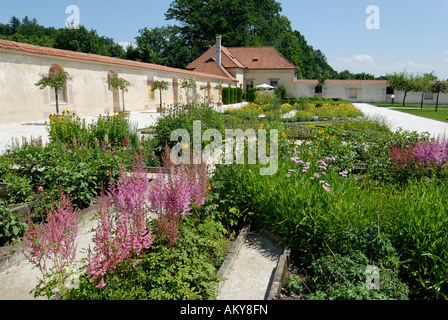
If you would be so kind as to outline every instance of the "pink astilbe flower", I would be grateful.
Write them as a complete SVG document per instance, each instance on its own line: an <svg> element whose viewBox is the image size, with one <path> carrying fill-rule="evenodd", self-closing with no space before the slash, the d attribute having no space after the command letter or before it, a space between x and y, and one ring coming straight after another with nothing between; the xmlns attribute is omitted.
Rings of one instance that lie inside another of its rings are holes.
<svg viewBox="0 0 448 320"><path fill-rule="evenodd" d="M139 208L146 208L146 203L147 194L149 187L149 181L147 175L147 171L144 165L141 153L136 155L132 172L128 175L123 167L120 170L121 172L119 180L114 188L112 182L108 192L109 198L113 201L115 208L121 213L125 212L132 214Z"/></svg>
<svg viewBox="0 0 448 320"><path fill-rule="evenodd" d="M76 248L76 239L78 232L78 226L79 216L77 211L73 206L68 196L64 195L61 188L61 194L60 199L55 205L54 203L49 211L47 208L48 223L37 226L32 222L28 213L28 223L29 227L25 234L23 239L24 247L24 254L32 264L39 268L42 273L44 282L45 282L47 270L47 261L52 261L57 284L62 293L64 290L67 274L65 268L69 267L75 262Z"/></svg>
<svg viewBox="0 0 448 320"><path fill-rule="evenodd" d="M134 170L128 176L122 167L120 179L115 186L111 185L106 196L102 190L99 202L99 213L100 215L99 224L94 237L95 246L94 251L90 250L86 267L87 272L91 274L94 280L102 277L99 286L105 287L103 276L108 272L117 268L120 263L135 256L139 256L143 249L148 249L153 241L151 228L147 226L146 221L149 210L146 203L149 187L147 172L145 168L140 154L136 155Z"/></svg>
<svg viewBox="0 0 448 320"><path fill-rule="evenodd" d="M430 142L422 141L417 144L414 149L414 153L416 161L422 164L431 164L435 165L440 166L447 161L448 156L447 147L447 141L445 140L437 139Z"/></svg>
<svg viewBox="0 0 448 320"><path fill-rule="evenodd" d="M414 161L416 159L414 150L414 147L411 143L411 145L407 147L402 147L394 146L388 150L391 158L391 160L394 165L402 167L408 165Z"/></svg>
<svg viewBox="0 0 448 320"><path fill-rule="evenodd" d="M79 217L76 209L74 209L70 200L66 195L62 194L58 203L54 206L52 208L48 215L48 222L45 229L45 237L48 244L48 253L53 261L55 262L60 259L59 263L55 263L61 273L65 265L70 265L75 261L76 249L76 242L75 242L78 232L78 223Z"/></svg>
<svg viewBox="0 0 448 320"><path fill-rule="evenodd" d="M30 213L28 211L28 229L25 233L23 238L24 248L24 254L30 262L38 267L42 271L46 271L46 262L47 258L46 251L47 245L45 236L44 225L35 225L32 221L30 217Z"/></svg>

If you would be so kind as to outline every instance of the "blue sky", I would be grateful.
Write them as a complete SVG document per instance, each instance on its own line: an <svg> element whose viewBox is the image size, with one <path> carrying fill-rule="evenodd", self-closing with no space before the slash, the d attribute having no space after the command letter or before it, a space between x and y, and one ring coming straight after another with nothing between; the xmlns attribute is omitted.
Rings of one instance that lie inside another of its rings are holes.
<svg viewBox="0 0 448 320"><path fill-rule="evenodd" d="M405 70L416 73L434 71L441 79L448 80L448 1L444 0L337 0L321 0L317 1L303 0L276 0L282 4L284 14L291 21L293 29L300 31L314 48L319 49L325 54L330 65L337 71L347 69L353 72L367 72L378 76L395 71ZM90 29L96 29L99 35L111 37L117 42L133 42L140 29L146 27L150 28L175 23L165 20L164 14L169 7L171 0L130 0L126 1L110 0L45 0L41 1L31 0L19 0L3 3L0 13L0 22L6 23L14 15L22 19L25 15L37 19L40 24L60 28L65 26L65 21L69 15L65 12L68 5L78 5L80 12L80 23ZM368 29L365 24L371 13L366 13L366 8L370 5L375 5L379 10L379 29Z"/></svg>

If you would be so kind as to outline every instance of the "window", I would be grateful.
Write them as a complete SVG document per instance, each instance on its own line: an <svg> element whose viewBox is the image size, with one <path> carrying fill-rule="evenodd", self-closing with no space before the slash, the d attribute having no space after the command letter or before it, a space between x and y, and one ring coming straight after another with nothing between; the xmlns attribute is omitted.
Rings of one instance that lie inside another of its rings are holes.
<svg viewBox="0 0 448 320"><path fill-rule="evenodd" d="M349 99L358 99L358 88L349 88Z"/></svg>
<svg viewBox="0 0 448 320"><path fill-rule="evenodd" d="M274 88L278 88L278 80L270 80L270 85L274 87Z"/></svg>
<svg viewBox="0 0 448 320"><path fill-rule="evenodd" d="M320 85L316 86L315 87L315 94L321 94L322 92L323 87Z"/></svg>
<svg viewBox="0 0 448 320"><path fill-rule="evenodd" d="M394 93L394 89L390 87L387 87L386 92L387 95L393 95Z"/></svg>
<svg viewBox="0 0 448 320"><path fill-rule="evenodd" d="M248 80L247 82L246 80L246 93L247 91L248 93L249 89L254 87L253 81Z"/></svg>
<svg viewBox="0 0 448 320"><path fill-rule="evenodd" d="M147 85L147 99L150 101L154 101L155 99L155 92L152 90L154 82L154 78L153 75L149 75L148 74L146 83Z"/></svg>
<svg viewBox="0 0 448 320"><path fill-rule="evenodd" d="M434 93L432 92L427 92L426 94L425 92L424 99L425 100L434 100Z"/></svg>

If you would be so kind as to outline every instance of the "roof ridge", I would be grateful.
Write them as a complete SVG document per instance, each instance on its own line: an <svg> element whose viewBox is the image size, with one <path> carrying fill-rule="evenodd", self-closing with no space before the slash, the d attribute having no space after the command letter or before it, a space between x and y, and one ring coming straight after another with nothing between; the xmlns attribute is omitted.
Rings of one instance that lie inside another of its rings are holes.
<svg viewBox="0 0 448 320"><path fill-rule="evenodd" d="M239 81L227 70L221 65L219 65L214 57L212 57L201 63L197 68L193 69L196 70L201 67L208 63L212 62L213 63L226 75L226 77L233 81Z"/></svg>
<svg viewBox="0 0 448 320"><path fill-rule="evenodd" d="M15 51L25 52L33 54L47 55L69 59L105 63L150 69L169 72L175 72L200 76L205 77L209 77L213 75L193 71L189 70L165 66L155 64L151 63L131 60L89 53L79 52L42 46L14 41L8 40L0 39L0 49ZM227 77L222 77L214 75L219 78L225 78Z"/></svg>

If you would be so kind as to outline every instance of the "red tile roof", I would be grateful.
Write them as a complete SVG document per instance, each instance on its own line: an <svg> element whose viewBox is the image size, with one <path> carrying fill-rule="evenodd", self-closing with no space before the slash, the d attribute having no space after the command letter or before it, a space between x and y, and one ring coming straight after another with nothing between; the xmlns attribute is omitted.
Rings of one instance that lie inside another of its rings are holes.
<svg viewBox="0 0 448 320"><path fill-rule="evenodd" d="M222 66L218 65L215 58L210 58L210 59L206 61L193 70L196 72L199 72L204 73L211 74L219 76L226 77L233 81L237 82L238 80Z"/></svg>
<svg viewBox="0 0 448 320"><path fill-rule="evenodd" d="M292 69L296 70L298 68L289 61L274 47L232 47L228 48L231 53L249 69Z"/></svg>
<svg viewBox="0 0 448 320"><path fill-rule="evenodd" d="M44 47L0 39L0 50L4 50L28 53L42 55L58 57L71 59L104 63L125 66L147 69L170 72L176 73L180 73L192 76L197 76L210 78L210 77L218 79L229 80L229 78L225 76L221 76L214 74L204 73L169 67L148 63L133 61L98 55L71 51Z"/></svg>
<svg viewBox="0 0 448 320"><path fill-rule="evenodd" d="M232 47L230 48L222 47L221 64L227 69L231 68L254 69L298 69L294 65L281 55L275 47ZM192 62L187 67L187 69L194 70L210 58L216 58L216 45L214 45L198 58Z"/></svg>
<svg viewBox="0 0 448 320"><path fill-rule="evenodd" d="M221 62L222 66L226 68L246 68L226 47L222 47ZM197 68L210 58L214 58L216 61L216 44L210 48L206 52L185 67L190 70L193 70Z"/></svg>

